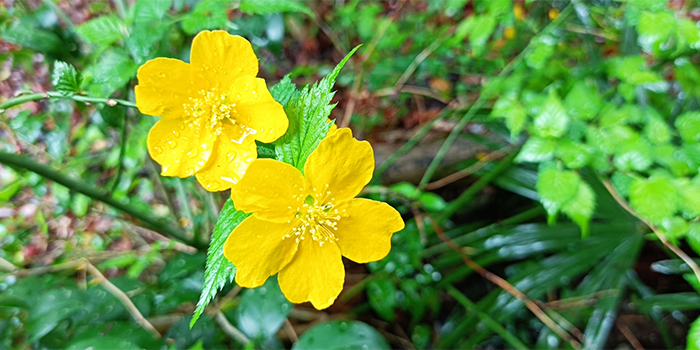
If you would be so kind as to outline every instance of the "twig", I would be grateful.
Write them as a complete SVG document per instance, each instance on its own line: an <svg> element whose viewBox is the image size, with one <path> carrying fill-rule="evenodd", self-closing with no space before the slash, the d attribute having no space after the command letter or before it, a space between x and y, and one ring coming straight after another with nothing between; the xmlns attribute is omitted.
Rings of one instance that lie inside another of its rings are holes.
<svg viewBox="0 0 700 350"><path fill-rule="evenodd" d="M693 259L690 258L685 252L668 240L665 234L655 226L652 222L638 214L621 196L615 189L610 181L606 179L601 179L605 187L619 205L621 206L632 215L640 220L652 230L663 244L683 260L692 270L696 278L700 281L700 269Z"/></svg>
<svg viewBox="0 0 700 350"><path fill-rule="evenodd" d="M1 104L0 105L0 113L3 113L7 109L23 103L45 99L53 98L62 99L67 99L90 104L104 104L111 106L121 105L126 107L137 108L135 103L125 100L106 98L99 98L76 95L67 96L55 91L50 91L48 92L44 92L21 95L11 99Z"/></svg>
<svg viewBox="0 0 700 350"><path fill-rule="evenodd" d="M164 243L163 249L170 249L191 255L195 253L199 250L194 247L172 239L161 234L157 232L131 223L127 223L128 227L130 228L142 237L150 240Z"/></svg>
<svg viewBox="0 0 700 350"><path fill-rule="evenodd" d="M8 261L0 257L0 268L4 269L4 270L9 272L13 272L18 270L18 268Z"/></svg>
<svg viewBox="0 0 700 350"><path fill-rule="evenodd" d="M225 333L226 333L234 339L244 345L250 344L250 340L239 330L232 325L220 311L214 317L216 321Z"/></svg>
<svg viewBox="0 0 700 350"><path fill-rule="evenodd" d="M293 326L287 317L284 322L284 328L290 339L293 343L296 343L299 339L297 334Z"/></svg>
<svg viewBox="0 0 700 350"><path fill-rule="evenodd" d="M432 89L426 87L407 85L402 87L397 91L392 88L388 88L377 90L374 94L374 96L381 97L394 95L398 92L407 93L429 97L438 101L445 104L448 104L452 101L442 94Z"/></svg>
<svg viewBox="0 0 700 350"><path fill-rule="evenodd" d="M103 189L95 186L83 181L74 179L63 174L46 165L40 164L25 156L0 151L0 162L15 167L30 171L50 180L89 197L102 202L110 206L142 221L154 229L185 241L189 241L180 231L175 229L158 219L145 212L124 204L114 199Z"/></svg>
<svg viewBox="0 0 700 350"><path fill-rule="evenodd" d="M620 319L618 319L616 323L617 327L620 331L630 343L631 346L636 350L645 350L641 343L639 341L633 333L625 323Z"/></svg>
<svg viewBox="0 0 700 350"><path fill-rule="evenodd" d="M508 154L511 150L498 150L488 154L482 158L476 163L464 169L447 176L439 180L429 183L425 186L425 190L432 190L443 187L449 184L466 177L472 174L477 171L483 167L489 162L503 157Z"/></svg>
<svg viewBox="0 0 700 350"><path fill-rule="evenodd" d="M423 50L417 55L409 66L395 84L393 90L395 94L403 87L406 82L421 63L434 51L441 46L445 40L444 38L433 41L433 43ZM447 35L444 37L452 37Z"/></svg>
<svg viewBox="0 0 700 350"><path fill-rule="evenodd" d="M72 261L55 265L41 267L29 269L18 269L11 273L6 274L0 277L0 282L6 278L11 275L18 277L23 277L55 272L70 269L76 269L84 263L80 260L75 260L77 261Z"/></svg>
<svg viewBox="0 0 700 350"><path fill-rule="evenodd" d="M486 279L495 284L523 303L536 317L561 338L569 343L575 349L582 349L581 344L549 317L536 303L531 300L514 286L502 278L485 269L464 254L460 246L456 245L450 238L445 235L441 228L432 217L430 221L436 233L442 241L446 243L450 248L458 253L466 265Z"/></svg>
<svg viewBox="0 0 700 350"><path fill-rule="evenodd" d="M107 280L101 272L90 263L85 260L83 260L86 270L107 290L120 300L127 310L139 325L151 333L158 338L162 337L161 335L146 318L144 318L136 307L126 294Z"/></svg>

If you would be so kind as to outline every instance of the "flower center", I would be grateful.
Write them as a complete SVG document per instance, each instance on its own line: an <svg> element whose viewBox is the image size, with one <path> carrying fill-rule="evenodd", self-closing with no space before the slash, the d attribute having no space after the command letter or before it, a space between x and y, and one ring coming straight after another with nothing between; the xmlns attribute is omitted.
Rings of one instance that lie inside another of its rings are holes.
<svg viewBox="0 0 700 350"><path fill-rule="evenodd" d="M321 246L328 242L334 242L338 240L334 233L337 229L337 224L341 217L341 212L337 209L333 208L334 204L330 202L323 204L316 204L311 196L308 196L305 203L302 206L297 208L297 213L295 217L300 219L299 224L295 227L282 239L295 237L297 243L305 238L307 231L312 240L316 242Z"/></svg>

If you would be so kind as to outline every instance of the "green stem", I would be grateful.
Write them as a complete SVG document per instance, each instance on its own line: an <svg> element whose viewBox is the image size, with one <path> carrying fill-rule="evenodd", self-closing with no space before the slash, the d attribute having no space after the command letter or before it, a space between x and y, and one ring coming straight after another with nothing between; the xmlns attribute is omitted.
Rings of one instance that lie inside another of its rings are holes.
<svg viewBox="0 0 700 350"><path fill-rule="evenodd" d="M125 112L123 116L123 121L120 140L121 144L120 146L119 161L115 178L110 191L113 194L119 185L121 176L123 171L123 166L127 143L127 136L128 116Z"/></svg>
<svg viewBox="0 0 700 350"><path fill-rule="evenodd" d="M498 176L512 165L514 158L518 153L517 151L509 155L506 159L502 161L486 174L480 178L477 182L472 185L456 199L450 203L437 219L439 223L443 220L448 218L461 209L481 190L494 180Z"/></svg>
<svg viewBox="0 0 700 350"><path fill-rule="evenodd" d="M107 191L89 184L83 181L71 178L60 173L51 167L37 163L26 156L13 154L0 151L0 162L7 165L18 168L28 170L91 198L102 202L110 206L140 220L146 224L152 229L166 234L186 242L190 243L181 231L173 228L159 219L153 217L145 212L121 203L110 196Z"/></svg>
<svg viewBox="0 0 700 350"><path fill-rule="evenodd" d="M428 167L418 186L420 189L424 189L431 179L440 163L454 142L468 122L475 116L477 111L481 109L486 102L490 99L493 94L502 83L506 76L528 56L534 49L540 38L549 34L572 12L573 7L570 3L561 13L558 17L543 29L542 32L532 39L525 49L513 60L505 66L503 70L497 76L480 95L476 102L470 108L450 133L433 160Z"/></svg>
<svg viewBox="0 0 700 350"><path fill-rule="evenodd" d="M483 324L499 335L509 344L515 349L524 350L529 349L529 347L523 343L514 335L506 330L502 325L485 313L479 310L477 306L463 294L451 285L447 285L446 290L452 297L469 311L474 312Z"/></svg>
<svg viewBox="0 0 700 350"><path fill-rule="evenodd" d="M0 104L0 113L3 113L6 109L28 102L51 98L66 99L73 100L79 102L97 104L106 104L109 106L121 105L126 107L137 108L136 104L132 102L124 100L107 98L99 98L77 95L73 95L67 96L55 91L51 91L47 92L35 93L19 96Z"/></svg>

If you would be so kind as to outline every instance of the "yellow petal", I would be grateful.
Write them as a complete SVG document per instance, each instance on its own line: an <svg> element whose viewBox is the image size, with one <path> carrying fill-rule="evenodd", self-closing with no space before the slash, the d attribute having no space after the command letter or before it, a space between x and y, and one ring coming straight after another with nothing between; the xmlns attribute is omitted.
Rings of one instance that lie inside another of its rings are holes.
<svg viewBox="0 0 700 350"><path fill-rule="evenodd" d="M224 127L221 134L215 143L211 157L205 167L196 173L197 181L207 190L213 192L226 190L230 188L239 181L248 167L257 157L257 145L251 140L240 144L231 141L232 138L236 139L240 138L240 133L233 133L236 129L228 127Z"/></svg>
<svg viewBox="0 0 700 350"><path fill-rule="evenodd" d="M328 119L328 122L331 123L332 123L327 134L327 136L332 134L338 129L337 124L335 124L334 120L332 120Z"/></svg>
<svg viewBox="0 0 700 350"><path fill-rule="evenodd" d="M236 283L242 287L253 288L263 285L267 278L277 273L291 261L297 249L297 244L293 238L283 238L291 229L293 224L287 223L280 224L263 221L251 216L238 225L229 236L224 245L224 256L232 262L237 269L235 279Z"/></svg>
<svg viewBox="0 0 700 350"><path fill-rule="evenodd" d="M239 36L233 36L224 31L219 30L215 31L202 31L193 40L190 57L190 62L198 77L209 84L208 88L227 89L233 81L242 76L256 76L258 72L258 60L249 41Z"/></svg>
<svg viewBox="0 0 700 350"><path fill-rule="evenodd" d="M232 188L231 197L237 210L248 213L252 212L258 219L276 222L286 222L294 217L305 200L306 194L303 177L299 171L290 165L270 159L257 159L251 163L242 179Z"/></svg>
<svg viewBox="0 0 700 350"><path fill-rule="evenodd" d="M287 131L288 125L288 119L282 106L273 99L263 79L245 76L238 79L233 83L229 91L229 95L233 103L235 103L237 112L236 119L238 122L257 131L253 137L258 140L265 143L269 143L277 139Z"/></svg>
<svg viewBox="0 0 700 350"><path fill-rule="evenodd" d="M355 140L349 128L341 128L320 142L319 147L310 154L304 168L305 175L315 199L323 203L331 202L336 203L346 199L354 198L371 179L374 169L374 158L372 148L368 142Z"/></svg>
<svg viewBox="0 0 700 350"><path fill-rule="evenodd" d="M358 198L345 201L340 203L334 208L343 213L341 219L337 221L337 229L334 233L343 256L358 263L365 263L380 260L388 254L391 248L391 236L404 228L404 223L399 213L392 207L385 203L371 200Z"/></svg>
<svg viewBox="0 0 700 350"><path fill-rule="evenodd" d="M191 76L190 65L178 60L166 58L157 58L147 62L139 68L137 74L138 84L135 88L136 103L139 110L143 114L168 118L178 118L184 115L184 103L188 102L190 97L195 96L198 89Z"/></svg>
<svg viewBox="0 0 700 350"><path fill-rule="evenodd" d="M343 288L345 273L340 251L337 245L332 242L327 243L322 246L308 236L299 242L298 250L293 259L280 271L278 279L282 292L290 302L299 303L310 301L316 309L323 309L331 306Z"/></svg>
<svg viewBox="0 0 700 350"><path fill-rule="evenodd" d="M204 124L195 120L182 118L174 119L164 119L158 121L149 132L147 140L149 155L162 166L162 176L168 176L189 177L204 167L210 157L215 138L215 134L209 133Z"/></svg>

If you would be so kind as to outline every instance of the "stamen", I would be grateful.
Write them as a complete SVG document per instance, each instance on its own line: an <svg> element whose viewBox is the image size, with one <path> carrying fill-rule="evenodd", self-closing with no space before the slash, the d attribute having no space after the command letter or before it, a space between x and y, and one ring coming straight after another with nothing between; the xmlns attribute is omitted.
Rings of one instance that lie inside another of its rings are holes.
<svg viewBox="0 0 700 350"><path fill-rule="evenodd" d="M331 201L323 204L316 204L311 196L307 196L305 202L297 210L295 217L299 219L298 223L283 239L295 237L296 242L302 241L308 232L312 240L318 243L322 247L325 243L339 241L333 232L338 230L338 222L344 214L344 209L342 212L337 209L333 209L334 205Z"/></svg>
<svg viewBox="0 0 700 350"><path fill-rule="evenodd" d="M196 98L190 97L189 102L184 104L185 114L195 120L195 124L199 126L199 119L207 122L210 130L216 135L220 135L222 131L223 121L228 120L234 125L238 125L243 131L243 135L239 140L231 140L240 144L247 137L258 132L239 123L236 118L238 113L235 103L229 103L229 97L224 93L219 93L216 88L208 90L202 90L198 92L199 97Z"/></svg>

